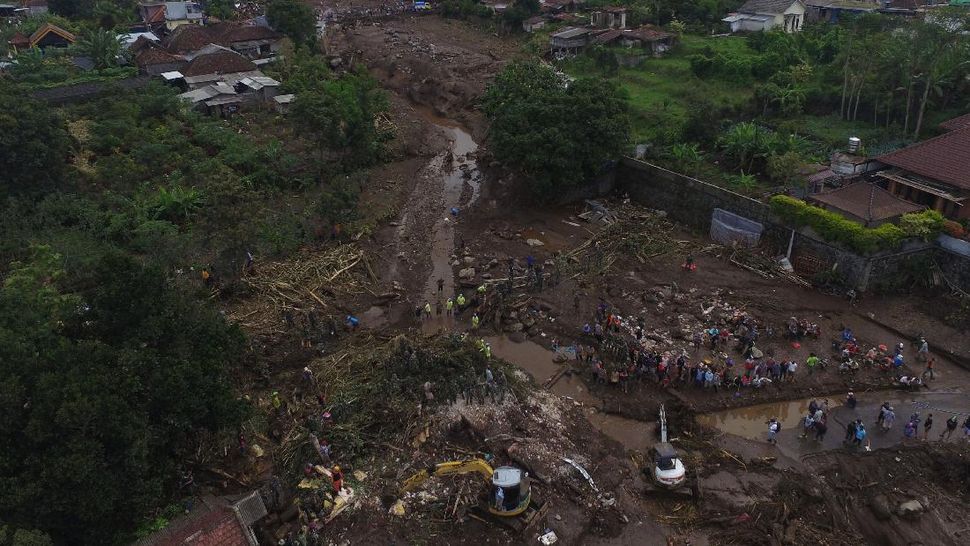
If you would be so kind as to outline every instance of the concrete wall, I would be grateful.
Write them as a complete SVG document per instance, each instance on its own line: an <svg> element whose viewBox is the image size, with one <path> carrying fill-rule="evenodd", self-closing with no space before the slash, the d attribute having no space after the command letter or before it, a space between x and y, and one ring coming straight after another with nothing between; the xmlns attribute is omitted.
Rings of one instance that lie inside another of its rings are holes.
<svg viewBox="0 0 970 546"><path fill-rule="evenodd" d="M723 188L641 161L625 158L618 165L616 176L616 186L619 191L627 193L636 201L648 207L667 211L668 215L677 222L708 232L711 224L711 217L715 208L720 208L762 223L768 220L769 208L766 204Z"/></svg>
<svg viewBox="0 0 970 546"><path fill-rule="evenodd" d="M778 255L786 254L793 230L784 225L784 220L773 217L767 204L719 187L662 168L642 161L625 158L618 165L615 176L615 187L619 192L628 194L634 200L648 207L666 211L669 217L677 222L708 233L714 208L721 208L763 224L765 229L762 235L762 243ZM795 230L792 261L801 274L810 277L818 272L834 270L845 283L860 290L894 287L899 276L922 267L930 267L935 260L946 278L964 290L970 291L970 257L944 250L935 244L916 240L904 242L899 248L863 256L823 240L808 227Z"/></svg>

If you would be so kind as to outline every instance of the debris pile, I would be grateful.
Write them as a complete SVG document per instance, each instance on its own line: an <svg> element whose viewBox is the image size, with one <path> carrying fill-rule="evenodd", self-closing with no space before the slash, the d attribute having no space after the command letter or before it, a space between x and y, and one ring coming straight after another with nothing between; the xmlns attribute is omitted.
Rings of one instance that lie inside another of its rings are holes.
<svg viewBox="0 0 970 546"><path fill-rule="evenodd" d="M611 221L602 223L602 228L584 243L565 254L566 262L564 276L569 277L584 275L589 276L603 273L622 255L634 256L641 263L679 247L693 245L687 241L679 241L672 238L673 224L667 220L664 214L631 204L622 204L612 208L608 215Z"/></svg>
<svg viewBox="0 0 970 546"><path fill-rule="evenodd" d="M365 292L367 277L372 281L376 278L364 252L355 244L345 244L317 250L305 250L287 261L260 263L245 275L243 281L255 294L229 316L232 321L239 323L250 331L269 332L278 331L283 323L282 317L287 311L300 312L311 309L329 310L334 311L333 304L327 302L325 298L332 300L340 296L357 294Z"/></svg>

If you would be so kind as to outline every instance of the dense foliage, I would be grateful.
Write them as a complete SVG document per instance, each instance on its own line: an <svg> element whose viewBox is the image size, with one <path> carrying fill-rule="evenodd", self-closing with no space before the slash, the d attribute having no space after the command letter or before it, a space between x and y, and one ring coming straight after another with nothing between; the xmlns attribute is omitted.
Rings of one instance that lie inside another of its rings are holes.
<svg viewBox="0 0 970 546"><path fill-rule="evenodd" d="M186 455L199 434L237 425L244 412L230 390L226 371L240 353L242 336L211 309L197 303L169 283L162 272L117 253L103 255L69 277L60 268L60 258L41 246L28 262L15 264L0 288L0 472L0 512L5 523L21 528L42 530L58 540L92 544L125 542L134 524L178 486L177 455Z"/></svg>
<svg viewBox="0 0 970 546"><path fill-rule="evenodd" d="M59 113L36 102L20 96L11 90L6 91L0 90L0 173L0 199L14 195L50 189L64 174L69 154L70 141L64 119Z"/></svg>
<svg viewBox="0 0 970 546"><path fill-rule="evenodd" d="M375 117L387 108L386 98L378 88L376 81L364 72L344 74L338 78L329 78L312 87L306 89L298 95L293 108L293 113L298 129L316 143L321 153L328 152L343 166L359 166L372 164L379 155L382 138L375 124Z"/></svg>
<svg viewBox="0 0 970 546"><path fill-rule="evenodd" d="M605 163L617 157L629 142L629 122L626 100L616 86L603 80L579 79L568 83L550 68L537 63L517 62L508 65L488 88L483 101L483 109L491 120L489 139L496 156L528 179L530 192L539 200L551 200L562 196L564 192L588 181L603 169Z"/></svg>
<svg viewBox="0 0 970 546"><path fill-rule="evenodd" d="M309 45L314 43L316 38L316 18L312 9L309 4L301 0L270 0L266 12L269 23L276 29L286 35L298 45Z"/></svg>

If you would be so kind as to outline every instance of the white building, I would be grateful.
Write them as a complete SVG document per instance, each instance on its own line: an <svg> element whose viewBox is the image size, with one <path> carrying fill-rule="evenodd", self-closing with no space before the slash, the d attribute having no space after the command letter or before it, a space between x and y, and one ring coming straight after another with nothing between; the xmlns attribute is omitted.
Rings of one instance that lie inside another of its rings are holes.
<svg viewBox="0 0 970 546"><path fill-rule="evenodd" d="M730 14L721 20L730 24L731 32L757 31L770 30L779 28L787 32L796 32L800 30L804 21L806 8L802 0L749 0L735 13Z"/></svg>

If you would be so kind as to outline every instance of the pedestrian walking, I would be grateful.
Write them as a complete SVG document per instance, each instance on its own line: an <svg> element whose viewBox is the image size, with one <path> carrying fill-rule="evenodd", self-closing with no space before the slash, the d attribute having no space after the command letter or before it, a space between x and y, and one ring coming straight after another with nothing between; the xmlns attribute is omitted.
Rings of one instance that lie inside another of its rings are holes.
<svg viewBox="0 0 970 546"><path fill-rule="evenodd" d="M426 301L423 307L423 316L427 319L431 317L432 309L430 303Z"/></svg>
<svg viewBox="0 0 970 546"><path fill-rule="evenodd" d="M813 374L816 367L819 363L819 359L813 351L807 359L806 363L808 370L808 374L811 375Z"/></svg>
<svg viewBox="0 0 970 546"><path fill-rule="evenodd" d="M777 435L780 431L781 427L780 423L778 422L776 418L772 418L767 422L768 426L767 441L773 445L777 444Z"/></svg>
<svg viewBox="0 0 970 546"><path fill-rule="evenodd" d="M926 366L922 376L925 382L928 374L930 380L935 378L934 372L935 362L935 358L932 357L926 360Z"/></svg>
<svg viewBox="0 0 970 546"><path fill-rule="evenodd" d="M958 419L956 415L952 415L946 422L946 428L941 432L940 441L949 440L953 433L957 427L958 423Z"/></svg>
<svg viewBox="0 0 970 546"><path fill-rule="evenodd" d="M452 316L454 307L454 301L452 298L448 298L445 305L446 307L446 312L447 316Z"/></svg>
<svg viewBox="0 0 970 546"><path fill-rule="evenodd" d="M479 325L480 321L479 317L476 312L472 317L471 319L471 323L472 329L477 329Z"/></svg>
<svg viewBox="0 0 970 546"><path fill-rule="evenodd" d="M846 427L846 432L844 440L845 443L852 441L855 437L858 425L857 421L850 421Z"/></svg>
<svg viewBox="0 0 970 546"><path fill-rule="evenodd" d="M924 440L927 440L931 429L933 424L933 415L931 412L927 417L923 424L924 428L924 432L923 436Z"/></svg>
<svg viewBox="0 0 970 546"><path fill-rule="evenodd" d="M819 442L822 442L827 431L827 425L824 419L816 423L814 428L816 433L815 440Z"/></svg>
<svg viewBox="0 0 970 546"><path fill-rule="evenodd" d="M437 281L437 290L440 295L443 291L444 285L444 279L440 277Z"/></svg>

